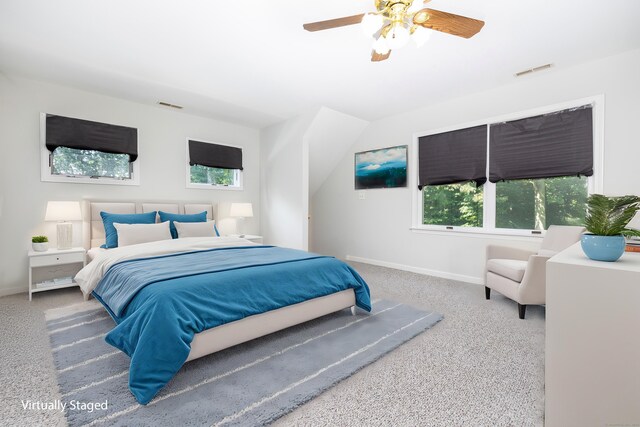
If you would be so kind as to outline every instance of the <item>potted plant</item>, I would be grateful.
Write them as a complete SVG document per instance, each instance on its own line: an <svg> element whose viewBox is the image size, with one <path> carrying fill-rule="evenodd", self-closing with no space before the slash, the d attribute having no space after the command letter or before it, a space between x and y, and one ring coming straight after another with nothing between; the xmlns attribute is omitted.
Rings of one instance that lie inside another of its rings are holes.
<svg viewBox="0 0 640 427"><path fill-rule="evenodd" d="M587 233L582 235L581 240L582 249L589 258L600 261L615 261L621 257L625 249L625 236L640 236L640 231L626 228L628 224L640 208L640 197L631 195L616 197L609 197L598 194L594 194L588 197L587 206L587 215L585 221Z"/></svg>
<svg viewBox="0 0 640 427"><path fill-rule="evenodd" d="M47 251L49 249L48 238L45 236L33 236L32 239L32 246L34 251L41 252Z"/></svg>

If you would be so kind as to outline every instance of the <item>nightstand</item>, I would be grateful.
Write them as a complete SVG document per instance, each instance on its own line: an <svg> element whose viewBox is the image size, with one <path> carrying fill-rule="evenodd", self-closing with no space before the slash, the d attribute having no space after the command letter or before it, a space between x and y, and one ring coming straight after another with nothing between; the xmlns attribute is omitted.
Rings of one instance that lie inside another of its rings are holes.
<svg viewBox="0 0 640 427"><path fill-rule="evenodd" d="M262 244L263 242L263 237L258 235L248 235L250 234L244 235L235 234L231 234L227 236L234 237L240 237L250 241L258 244Z"/></svg>
<svg viewBox="0 0 640 427"><path fill-rule="evenodd" d="M84 248L79 247L65 250L51 249L44 252L38 252L31 250L28 252L29 264L29 300L31 300L33 293L76 286L78 286L73 277L77 272L85 266L85 256L86 252Z"/></svg>
<svg viewBox="0 0 640 427"><path fill-rule="evenodd" d="M244 235L244 237L243 238L251 241L258 244L262 244L263 242L263 237L258 235Z"/></svg>

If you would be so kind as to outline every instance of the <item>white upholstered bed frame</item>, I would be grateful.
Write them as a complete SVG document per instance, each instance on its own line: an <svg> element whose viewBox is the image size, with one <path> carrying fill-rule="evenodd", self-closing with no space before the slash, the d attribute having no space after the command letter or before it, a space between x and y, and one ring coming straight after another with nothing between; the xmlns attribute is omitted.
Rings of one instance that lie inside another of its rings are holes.
<svg viewBox="0 0 640 427"><path fill-rule="evenodd" d="M355 314L355 295L353 289L347 289L333 294L252 316L197 333L191 344L191 350L187 362L238 344L350 307ZM214 219L214 211L216 206L210 203L182 203L170 202L166 203L150 202L107 202L86 200L82 202L83 222L83 236L85 249L97 248L104 243L105 237L104 229L100 212L120 213L125 214L159 211L181 214L190 214L197 213L207 210L207 219Z"/></svg>

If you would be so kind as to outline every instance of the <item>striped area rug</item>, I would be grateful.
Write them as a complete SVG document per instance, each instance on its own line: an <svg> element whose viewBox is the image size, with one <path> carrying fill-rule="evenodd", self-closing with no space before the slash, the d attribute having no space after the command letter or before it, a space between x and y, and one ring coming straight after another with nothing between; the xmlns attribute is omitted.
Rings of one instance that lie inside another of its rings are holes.
<svg viewBox="0 0 640 427"><path fill-rule="evenodd" d="M69 425L192 425L196 426L241 425L251 426L266 424L284 415L440 321L443 315L413 308L407 305L381 300L374 303L373 313L360 312L353 317L348 309L231 348L185 364L173 380L146 406L139 405L128 389L129 357L104 342L104 335L115 325L107 313L94 301L64 309L57 309L47 313L47 325L63 403Z"/></svg>

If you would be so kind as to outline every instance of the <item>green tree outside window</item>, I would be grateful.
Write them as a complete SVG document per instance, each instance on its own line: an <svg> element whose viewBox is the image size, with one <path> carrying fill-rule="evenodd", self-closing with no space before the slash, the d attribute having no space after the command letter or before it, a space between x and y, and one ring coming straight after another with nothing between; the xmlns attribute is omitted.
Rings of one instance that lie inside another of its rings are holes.
<svg viewBox="0 0 640 427"><path fill-rule="evenodd" d="M586 177L558 177L556 178L513 180L496 183L496 228L535 230L545 230L551 225L583 225L586 213L586 203L588 195L588 183ZM423 189L423 224L469 227L483 227L483 188L476 188L472 183L428 186Z"/></svg>
<svg viewBox="0 0 640 427"><path fill-rule="evenodd" d="M192 165L190 168L190 182L194 184L201 184L220 185L231 186L235 185L235 174L236 170L230 169L215 168L199 165Z"/></svg>
<svg viewBox="0 0 640 427"><path fill-rule="evenodd" d="M423 199L423 224L442 225L470 227L483 227L483 187L476 188L475 183L468 182L461 184L455 184L432 186L427 186L422 189Z"/></svg>
<svg viewBox="0 0 640 427"><path fill-rule="evenodd" d="M57 175L75 176L96 177L106 177L118 179L131 179L129 155L125 154L114 154L91 150L74 149L65 147L57 147L52 154L52 174Z"/></svg>
<svg viewBox="0 0 640 427"><path fill-rule="evenodd" d="M583 225L585 220L588 192L587 177L559 177L555 178L514 180L496 183L496 228L544 230L550 225Z"/></svg>

